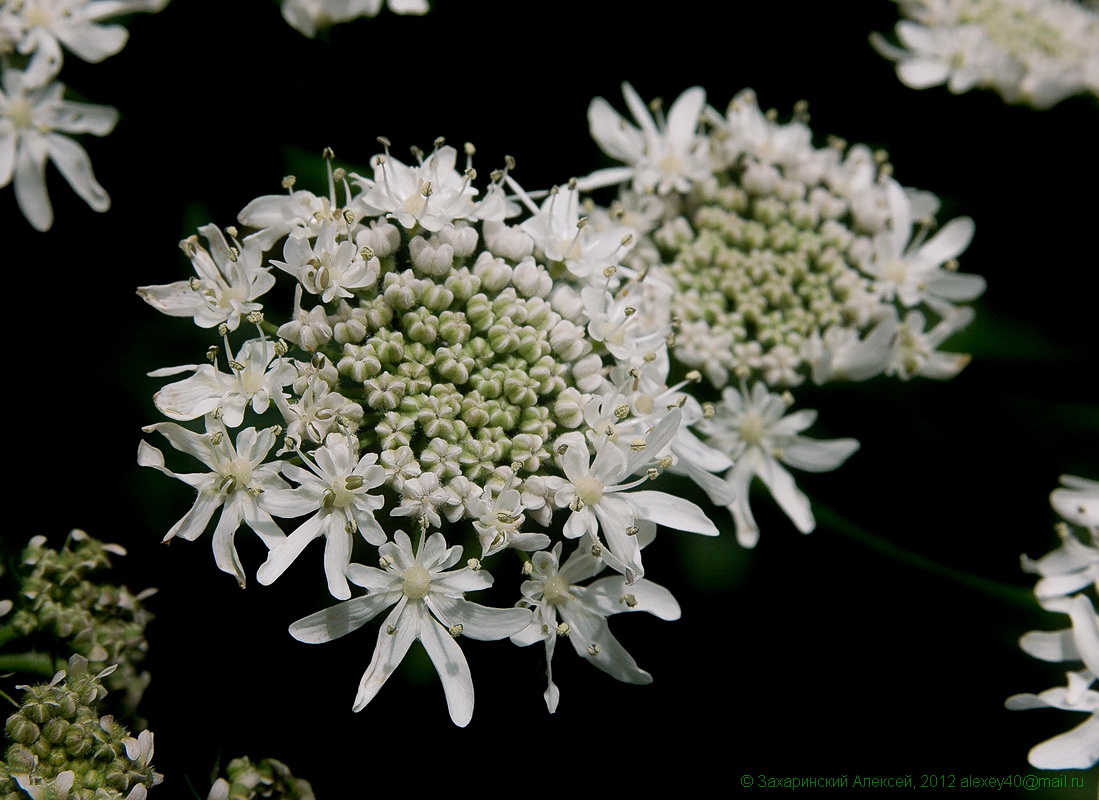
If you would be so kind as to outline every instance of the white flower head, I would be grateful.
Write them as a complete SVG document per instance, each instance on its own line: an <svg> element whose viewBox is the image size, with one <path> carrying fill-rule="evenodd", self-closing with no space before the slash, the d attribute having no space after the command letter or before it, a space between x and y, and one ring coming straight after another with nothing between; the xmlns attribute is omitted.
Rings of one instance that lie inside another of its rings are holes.
<svg viewBox="0 0 1099 800"><path fill-rule="evenodd" d="M381 626L370 665L362 677L353 708L360 712L375 696L397 667L415 640L422 642L443 684L451 719L457 726L465 727L473 717L474 691L470 669L457 640L461 635L480 640L500 640L525 628L531 619L531 611L522 608L494 609L464 600L464 593L490 587L493 577L484 569L450 569L461 560L462 547L448 547L442 534L436 532L425 540L422 535L416 553L407 534L398 530L392 540L379 548L382 569L353 564L347 570L349 581L367 589L368 593L302 619L290 626L290 634L300 641L311 643L327 642L358 629L386 609L393 608Z"/></svg>
<svg viewBox="0 0 1099 800"><path fill-rule="evenodd" d="M636 684L652 683L652 676L641 668L609 630L608 618L615 614L633 611L646 611L664 620L674 620L680 617L679 605L667 589L645 579L629 584L623 576L606 577L584 586L578 585L600 573L605 565L585 547L576 548L564 563L560 563L562 547L559 542L551 551L535 552L530 563L529 580L522 585L523 605L534 610L533 617L525 628L510 638L515 644L526 646L542 640L545 644L548 686L544 696L550 713L555 713L561 695L552 677L552 662L557 638L568 638L579 656L620 681Z"/></svg>
<svg viewBox="0 0 1099 800"><path fill-rule="evenodd" d="M207 241L208 247L201 246L197 236L191 236L180 243L181 248L191 261L197 277L164 285L143 286L138 289L139 296L159 311L170 316L191 317L200 328L211 328L225 324L231 332L239 327L242 315L262 310L262 304L256 301L276 284L269 267L262 266L262 248L247 240L243 245L235 240L230 243L216 225L206 225L198 230Z"/></svg>
<svg viewBox="0 0 1099 800"><path fill-rule="evenodd" d="M308 459L299 449L298 454L309 469L287 463L282 466L283 475L299 484L296 488L264 493L261 501L262 507L279 518L291 518L313 514L272 551L257 573L257 578L265 585L274 582L287 569L310 542L317 538L325 538L324 562L329 591L338 599L349 599L350 591L345 576L351 557L353 536L357 531L371 544L380 545L386 541L386 536L374 515L384 504L383 496L369 493L384 483L385 475L376 453L359 454L348 434L332 433Z"/></svg>
<svg viewBox="0 0 1099 800"><path fill-rule="evenodd" d="M693 184L709 177L712 171L708 139L698 133L705 102L705 91L699 86L685 91L671 106L666 119L658 111L656 119L629 83L624 83L622 88L626 103L637 125L633 125L616 112L603 98L595 98L589 106L588 117L592 137L606 154L628 165L599 171L581 180L580 184L585 190L618 183L628 183L635 192L665 195L673 192L688 192Z"/></svg>
<svg viewBox="0 0 1099 800"><path fill-rule="evenodd" d="M712 415L698 423L698 429L706 438L707 444L729 454L735 464L725 477L735 499L727 506L734 520L738 540L743 547L753 547L758 540L759 530L749 505L749 486L756 476L762 481L778 504L801 532L808 533L816 527L808 498L797 487L794 479L783 465L813 472L830 471L840 466L860 445L853 439L817 440L800 434L816 420L816 411L803 410L787 415L789 403L784 396L770 392L764 383L755 383L751 389L726 387Z"/></svg>
<svg viewBox="0 0 1099 800"><path fill-rule="evenodd" d="M110 197L94 176L87 152L73 139L62 134L90 133L99 137L110 133L119 118L115 108L63 100L64 87L55 81L38 88L29 86L21 71L6 68L2 73L3 84L0 90L0 189L14 181L17 202L26 219L39 231L49 230L53 222L53 210L47 193L45 169L48 159L56 166L76 193L95 211L104 212L110 207Z"/></svg>
<svg viewBox="0 0 1099 800"><path fill-rule="evenodd" d="M255 531L270 549L286 538L270 514L259 505L259 497L267 491L288 489L289 485L279 477L280 461L264 463L276 441L277 431L271 428L259 431L251 427L242 430L237 434L235 447L230 434L222 423L208 415L205 434L200 434L173 423L160 423L148 426L143 430L162 434L178 450L196 458L210 469L210 473L177 473L167 468L162 451L144 441L139 444L138 463L158 470L191 485L198 493L192 508L164 536L166 542L176 537L192 541L203 533L218 508L223 509L212 538L215 561L221 570L235 576L243 588L246 577L233 541L242 521Z"/></svg>

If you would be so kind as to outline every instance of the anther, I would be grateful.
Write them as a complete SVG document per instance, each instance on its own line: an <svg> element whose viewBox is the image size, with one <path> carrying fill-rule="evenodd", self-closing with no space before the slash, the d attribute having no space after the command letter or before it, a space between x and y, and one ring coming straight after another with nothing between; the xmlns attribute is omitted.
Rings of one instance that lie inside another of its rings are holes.
<svg viewBox="0 0 1099 800"><path fill-rule="evenodd" d="M284 340L280 339L274 343L274 351L276 355L281 357L286 354L289 350L289 346Z"/></svg>
<svg viewBox="0 0 1099 800"><path fill-rule="evenodd" d="M577 221L576 226L579 231L586 227L589 223L589 217L582 217Z"/></svg>
<svg viewBox="0 0 1099 800"><path fill-rule="evenodd" d="M392 566L394 562L391 556L387 555L382 555L379 559L379 566L383 569L387 569Z"/></svg>
<svg viewBox="0 0 1099 800"><path fill-rule="evenodd" d="M230 237L234 239L238 237L238 229L234 226L229 226L224 230Z"/></svg>
<svg viewBox="0 0 1099 800"><path fill-rule="evenodd" d="M224 412L222 407L217 407L213 413L213 418L216 420L221 420L223 416Z"/></svg>
<svg viewBox="0 0 1099 800"><path fill-rule="evenodd" d="M238 361L234 360L230 360L228 363L230 368L236 371L243 371L246 367L246 365Z"/></svg>
<svg viewBox="0 0 1099 800"><path fill-rule="evenodd" d="M641 439L636 439L631 442L630 446L633 451L637 452L641 452L645 449L646 445L645 440Z"/></svg>
<svg viewBox="0 0 1099 800"><path fill-rule="evenodd" d="M471 157L476 154L476 149L472 142L464 142L464 151L467 156Z"/></svg>
<svg viewBox="0 0 1099 800"><path fill-rule="evenodd" d="M460 623L452 625L448 628L448 633L454 638L456 639L461 636L464 629L464 626Z"/></svg>
<svg viewBox="0 0 1099 800"><path fill-rule="evenodd" d="M262 323L264 319L264 316L262 312L257 310L249 313L246 318L249 323L258 325Z"/></svg>
<svg viewBox="0 0 1099 800"><path fill-rule="evenodd" d="M388 148L392 146L391 141L386 137L382 136L378 136L375 140L385 148Z"/></svg>
<svg viewBox="0 0 1099 800"><path fill-rule="evenodd" d="M334 150L330 147L325 147L322 152L322 157L327 160L333 160L335 157Z"/></svg>
<svg viewBox="0 0 1099 800"><path fill-rule="evenodd" d="M206 350L206 355L207 359L213 362L217 360L219 349L217 346L211 346Z"/></svg>
<svg viewBox="0 0 1099 800"><path fill-rule="evenodd" d="M346 533L351 534L355 534L358 530L358 525L355 519L352 517L347 520L345 525L345 529Z"/></svg>
<svg viewBox="0 0 1099 800"><path fill-rule="evenodd" d="M630 608L633 608L637 606L638 602L635 595L631 594L623 594L619 599L623 604Z"/></svg>
<svg viewBox="0 0 1099 800"><path fill-rule="evenodd" d="M557 625L556 631L556 635L559 637L568 637L571 631L571 628L568 623L562 622Z"/></svg>
<svg viewBox="0 0 1099 800"><path fill-rule="evenodd" d="M637 309L633 307L625 307L623 312L626 317L632 317L636 313Z"/></svg>
<svg viewBox="0 0 1099 800"><path fill-rule="evenodd" d="M360 488L364 485L364 480L362 476L353 474L346 477L345 482L345 488L349 491L353 491Z"/></svg>
<svg viewBox="0 0 1099 800"><path fill-rule="evenodd" d="M568 448L568 444L560 444L556 450L558 456L563 456L567 452Z"/></svg>
<svg viewBox="0 0 1099 800"><path fill-rule="evenodd" d="M607 267L603 271L603 277L609 278L615 275L617 271L617 267L612 265Z"/></svg>
<svg viewBox="0 0 1099 800"><path fill-rule="evenodd" d="M578 497L574 497L572 501L569 502L569 507L572 511L577 512L584 510L585 505L584 501Z"/></svg>
<svg viewBox="0 0 1099 800"><path fill-rule="evenodd" d="M515 158L509 155L505 155L504 160L506 169L510 171L516 169L516 163Z"/></svg>
<svg viewBox="0 0 1099 800"><path fill-rule="evenodd" d="M602 554L603 550L602 546L597 542L592 544L590 552L592 556L596 558L600 558Z"/></svg>
<svg viewBox="0 0 1099 800"><path fill-rule="evenodd" d="M794 404L795 400L791 392L787 390L782 393L782 399L785 405L789 407Z"/></svg>
<svg viewBox="0 0 1099 800"><path fill-rule="evenodd" d="M218 336L224 337L228 335L229 330L228 325L224 323L220 323L218 326Z"/></svg>
<svg viewBox="0 0 1099 800"><path fill-rule="evenodd" d="M349 209L345 209L343 213L343 217L346 223L350 225L356 221L356 217L354 212Z"/></svg>
<svg viewBox="0 0 1099 800"><path fill-rule="evenodd" d="M481 569L481 562L476 558L469 558L466 563L468 569L475 571Z"/></svg>
<svg viewBox="0 0 1099 800"><path fill-rule="evenodd" d="M395 635L398 631L398 627L394 625L390 624L391 625L387 625L386 631L388 635Z"/></svg>
<svg viewBox="0 0 1099 800"><path fill-rule="evenodd" d="M325 367L327 359L323 354L318 352L314 354L310 362L313 369L320 370Z"/></svg>
<svg viewBox="0 0 1099 800"><path fill-rule="evenodd" d="M631 537L637 535L640 529L636 526L630 526L626 528L626 534Z"/></svg>
<svg viewBox="0 0 1099 800"><path fill-rule="evenodd" d="M592 657L599 655L600 651L598 644L594 643L588 646L587 651L588 655Z"/></svg>
<svg viewBox="0 0 1099 800"><path fill-rule="evenodd" d="M521 574L525 576L529 576L533 571L533 563L529 561L524 561L521 570Z"/></svg>
<svg viewBox="0 0 1099 800"><path fill-rule="evenodd" d="M702 378L701 372L697 370L691 370L685 376L688 381L695 383L701 382Z"/></svg>
<svg viewBox="0 0 1099 800"><path fill-rule="evenodd" d="M715 416L716 410L714 404L711 402L705 402L702 404L703 416L706 419L711 419Z"/></svg>
<svg viewBox="0 0 1099 800"><path fill-rule="evenodd" d="M211 444L214 446L219 446L224 437L224 432L219 430L214 432L211 436Z"/></svg>
<svg viewBox="0 0 1099 800"><path fill-rule="evenodd" d="M435 148L439 148L445 145L445 141L446 141L444 137L440 136L434 140L433 145Z"/></svg>
<svg viewBox="0 0 1099 800"><path fill-rule="evenodd" d="M657 465L662 469L668 469L674 464L672 456L666 456L658 460Z"/></svg>
<svg viewBox="0 0 1099 800"><path fill-rule="evenodd" d="M296 183L296 176L288 175L283 178L281 184L283 189L292 189Z"/></svg>
<svg viewBox="0 0 1099 800"><path fill-rule="evenodd" d="M630 408L628 404L621 404L614 409L614 414L616 418L620 420L624 419L628 416L630 412Z"/></svg>
<svg viewBox="0 0 1099 800"><path fill-rule="evenodd" d="M420 190L421 195L426 198L432 196L432 186L430 181L426 181L423 185Z"/></svg>
<svg viewBox="0 0 1099 800"><path fill-rule="evenodd" d="M188 284L190 289L196 292L200 290L201 284L199 280L196 276L189 277Z"/></svg>
<svg viewBox="0 0 1099 800"><path fill-rule="evenodd" d="M648 468L646 471L646 475L649 480L655 480L660 474L658 469L654 468Z"/></svg>

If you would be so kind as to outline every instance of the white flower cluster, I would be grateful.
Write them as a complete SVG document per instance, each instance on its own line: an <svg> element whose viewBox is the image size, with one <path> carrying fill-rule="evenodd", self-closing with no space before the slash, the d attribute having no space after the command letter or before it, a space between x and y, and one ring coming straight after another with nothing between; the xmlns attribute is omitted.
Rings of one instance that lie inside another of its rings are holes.
<svg viewBox="0 0 1099 800"><path fill-rule="evenodd" d="M422 15L428 12L430 8L428 0L282 0L282 14L287 23L307 37L313 38L320 30L361 17L373 17L378 15L384 4L394 13L405 15Z"/></svg>
<svg viewBox="0 0 1099 800"><path fill-rule="evenodd" d="M1066 672L1066 686L1053 688L1037 694L1020 694L1010 697L1006 703L1008 709L1055 708L1088 714L1087 718L1073 729L1035 746L1029 753L1030 764L1041 769L1087 769L1099 762L1099 691L1094 687L1099 674L1099 619L1094 604L1099 586L1099 482L1071 476L1062 476L1062 486L1051 493L1051 504L1064 521L1056 526L1062 543L1058 548L1036 561L1023 557L1023 569L1041 576L1035 587L1036 597L1043 608L1068 615L1072 627L1054 632L1031 631L1019 639L1022 649L1036 658L1051 662L1082 662L1082 669Z"/></svg>
<svg viewBox="0 0 1099 800"><path fill-rule="evenodd" d="M46 232L53 224L53 210L47 193L45 172L47 160L52 161L73 189L93 209L102 213L110 207L110 197L94 176L88 154L77 141L63 134L90 133L101 137L113 131L119 113L112 107L64 100L65 86L58 81L65 49L85 61L95 64L121 51L129 38L127 30L119 24L103 24L106 20L135 12L159 12L169 0L6 0L0 7L0 188L14 182L18 206L35 229Z"/></svg>
<svg viewBox="0 0 1099 800"><path fill-rule="evenodd" d="M815 526L808 502L782 464L820 472L838 467L859 446L852 438L821 442L800 435L815 419L814 411L782 416L792 400L789 390L805 381L862 380L875 376L951 378L966 365L968 356L938 351L939 346L974 317L969 302L985 291L984 278L958 272L956 259L969 244L975 228L971 219L958 218L935 230L939 200L929 193L905 188L895 180L883 153L837 141L817 149L801 108L788 124L760 110L750 90L735 96L725 115L707 106L702 88L689 89L664 113L657 103L650 109L627 83L622 89L633 120L625 119L600 97L588 109L592 135L604 152L625 164L599 171L579 181L585 189L618 184L620 191L604 224L630 224L642 237L626 262L652 286L662 286L671 307L673 369L698 369L722 398L706 407L696 429L711 446L737 461L722 483L709 475L694 475L716 503L730 507L741 543L750 547L759 535L747 501L749 482L758 476L800 530L807 532ZM706 473L721 471L716 464L707 464Z"/></svg>
<svg viewBox="0 0 1099 800"><path fill-rule="evenodd" d="M976 87L996 90L1006 102L1047 109L1065 98L1080 93L1099 95L1099 17L1094 8L1073 0L896 0L905 19L896 24L896 35L902 47L895 46L876 33L870 41L883 56L897 62L897 76L907 86L917 89L946 84L952 93L962 93Z"/></svg>
<svg viewBox="0 0 1099 800"><path fill-rule="evenodd" d="M355 702L356 711L368 704L416 639L426 648L443 682L453 721L464 726L473 714L473 683L457 639L513 639L520 645L543 641L550 655L557 637L568 636L581 656L618 679L641 684L650 680L608 630L609 615L640 609L671 620L679 610L666 591L645 579L641 552L661 526L713 536L719 531L698 506L670 493L642 488L668 468L726 469L732 461L696 439L687 426L704 416L700 405L678 385L668 386L670 317L666 287L619 265L639 237L626 224L593 224L579 214L576 182L549 192L540 207L512 181L510 160L481 191L468 144L465 157L439 139L430 154L414 149L415 163L405 164L386 151L372 158L370 174L348 174L329 165L329 191L321 197L284 180L287 193L254 199L238 215L249 234L207 226L181 244L196 273L188 280L138 290L150 305L219 334L206 363L157 370L155 377L182 376L155 394L155 406L171 420L146 427L206 466L205 473L176 472L159 449L142 441L138 461L186 482L198 492L194 504L165 537L197 538L217 515L212 545L219 568L246 581L233 538L244 523L270 550L256 577L267 585L284 574L314 539L324 539L324 570L330 593L342 603L295 622L290 632L302 642L323 642L347 634L387 611ZM528 577L511 608L490 608L467 601L463 595L492 585L497 552L519 551ZM278 281L293 285L293 308L272 322L261 302ZM550 680L545 700L555 709L559 693ZM619 576L588 581L608 569ZM367 592L353 598L351 583Z"/></svg>

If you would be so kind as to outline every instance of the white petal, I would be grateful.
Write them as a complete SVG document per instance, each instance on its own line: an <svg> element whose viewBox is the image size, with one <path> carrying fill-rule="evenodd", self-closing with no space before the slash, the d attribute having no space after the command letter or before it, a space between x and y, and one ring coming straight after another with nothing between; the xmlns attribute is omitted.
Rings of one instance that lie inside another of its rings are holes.
<svg viewBox="0 0 1099 800"><path fill-rule="evenodd" d="M929 264L940 265L960 255L968 246L972 239L975 231L975 225L972 219L967 217L962 217L951 220L928 241L920 247L916 254L917 259Z"/></svg>
<svg viewBox="0 0 1099 800"><path fill-rule="evenodd" d="M843 464L860 446L858 441L852 438L825 440L819 440L806 437L797 437L793 442L782 448L782 461L795 468L811 472L824 472L834 470Z"/></svg>
<svg viewBox="0 0 1099 800"><path fill-rule="evenodd" d="M719 531L702 509L692 502L667 493L655 491L633 491L624 496L637 509L639 518L643 519L678 530L712 536L717 536Z"/></svg>
<svg viewBox="0 0 1099 800"><path fill-rule="evenodd" d="M420 638L442 682L451 718L454 724L464 728L472 718L474 703L474 689L468 663L460 647L452 636L436 621L428 617L422 604L415 604L419 611L425 616L421 623Z"/></svg>
<svg viewBox="0 0 1099 800"><path fill-rule="evenodd" d="M532 613L529 609L517 608L491 608L458 598L440 596L433 593L426 598L430 606L439 618L449 625L459 624L463 626L462 635L479 640L497 640L517 634L527 627L531 621Z"/></svg>
<svg viewBox="0 0 1099 800"><path fill-rule="evenodd" d="M53 212L46 189L45 168L47 153L45 143L39 136L23 141L16 159L14 178L15 193L19 207L30 224L39 231L47 231L52 226Z"/></svg>
<svg viewBox="0 0 1099 800"><path fill-rule="evenodd" d="M353 711L361 711L375 696L403 659L412 644L420 635L419 624L415 615L401 613L408 608L407 598L402 598L382 624L371 662L361 680L353 707Z"/></svg>
<svg viewBox="0 0 1099 800"><path fill-rule="evenodd" d="M354 631L361 627L397 601L402 595L395 593L371 594L346 601L310 615L291 624L289 632L297 640L306 643L321 643L334 640Z"/></svg>
<svg viewBox="0 0 1099 800"><path fill-rule="evenodd" d="M757 474L767 487L772 496L802 534L810 532L815 528L815 522L808 499L797 487L793 476L772 458L766 456L764 466Z"/></svg>
<svg viewBox="0 0 1099 800"><path fill-rule="evenodd" d="M274 582L294 561L312 540L323 534L322 520L319 512L288 536L284 542L271 549L265 562L257 572L257 578L261 584L268 585Z"/></svg>
<svg viewBox="0 0 1099 800"><path fill-rule="evenodd" d="M110 208L110 198L106 191L98 182L93 173L90 160L85 150L73 140L61 135L50 133L45 136L50 158L64 176L75 192L95 211L104 212Z"/></svg>
<svg viewBox="0 0 1099 800"><path fill-rule="evenodd" d="M1066 733L1054 737L1032 748L1029 754L1029 761L1035 768L1056 770L1073 769L1090 769L1099 759L1099 717L1093 716Z"/></svg>

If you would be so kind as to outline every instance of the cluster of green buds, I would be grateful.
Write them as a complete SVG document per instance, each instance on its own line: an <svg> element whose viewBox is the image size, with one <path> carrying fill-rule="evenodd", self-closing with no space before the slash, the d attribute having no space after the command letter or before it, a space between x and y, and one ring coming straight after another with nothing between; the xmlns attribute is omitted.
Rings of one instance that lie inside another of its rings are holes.
<svg viewBox="0 0 1099 800"><path fill-rule="evenodd" d="M75 654L70 660L68 672L59 671L49 683L26 687L22 705L6 720L5 731L11 743L0 766L0 800L25 800L28 794L36 800L144 800L148 787L158 784L162 777L152 769L153 735L146 730L134 739L125 727L109 716L99 716L99 706L107 691L102 681L114 670L110 668L95 674L88 671L88 660Z"/></svg>
<svg viewBox="0 0 1099 800"><path fill-rule="evenodd" d="M34 650L45 650L52 657L37 657L42 662L35 671L47 676L55 670L54 660L76 651L96 668L118 665L107 682L110 690L125 692L124 709L133 712L149 680L149 673L138 670L148 648L144 629L153 616L142 604L155 590L150 588L135 595L125 587L101 579L99 574L111 567L110 555L125 555L125 550L118 545L101 542L81 530L73 530L59 551L48 547L44 536L34 536L25 548L14 572L19 585L0 631L0 646L16 640L25 640ZM34 668L37 662L32 658L7 656L3 664L16 669Z"/></svg>
<svg viewBox="0 0 1099 800"><path fill-rule="evenodd" d="M247 756L231 760L226 769L226 778L218 778L211 790L207 800L255 800L259 798L275 798L279 800L314 800L314 794L308 781L293 776L288 766L279 760L268 758L253 763Z"/></svg>

